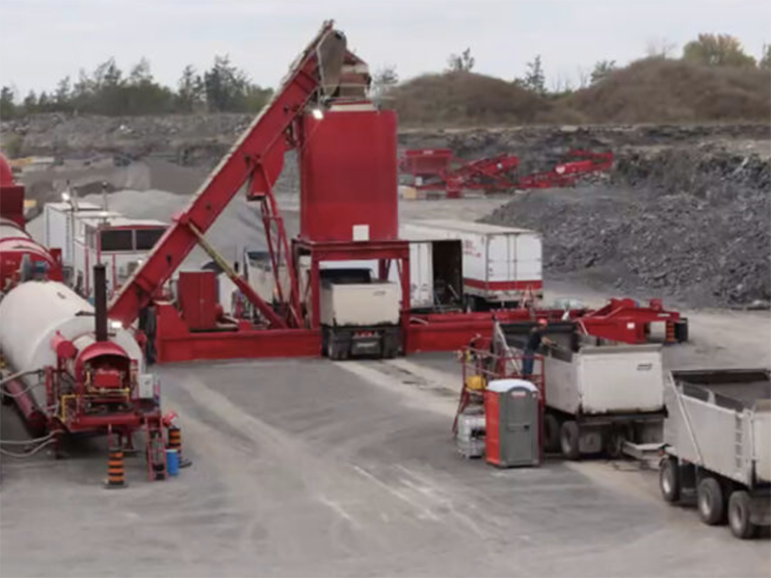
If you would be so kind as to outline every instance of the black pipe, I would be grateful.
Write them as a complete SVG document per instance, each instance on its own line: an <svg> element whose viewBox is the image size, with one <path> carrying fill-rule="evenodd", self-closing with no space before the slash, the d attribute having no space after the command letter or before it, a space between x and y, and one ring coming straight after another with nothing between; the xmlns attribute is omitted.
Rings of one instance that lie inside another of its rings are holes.
<svg viewBox="0 0 771 578"><path fill-rule="evenodd" d="M107 297L106 276L106 268L104 264L100 263L95 265L93 269L94 275L95 334L96 342L108 341Z"/></svg>

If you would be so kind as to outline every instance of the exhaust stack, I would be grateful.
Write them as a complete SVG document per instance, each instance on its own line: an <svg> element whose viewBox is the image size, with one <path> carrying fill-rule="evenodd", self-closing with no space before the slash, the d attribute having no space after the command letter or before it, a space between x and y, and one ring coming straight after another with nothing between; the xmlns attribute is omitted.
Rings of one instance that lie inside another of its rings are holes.
<svg viewBox="0 0 771 578"><path fill-rule="evenodd" d="M95 323L95 338L97 342L108 341L107 297L106 276L106 268L104 264L100 263L95 265L93 269L94 275Z"/></svg>

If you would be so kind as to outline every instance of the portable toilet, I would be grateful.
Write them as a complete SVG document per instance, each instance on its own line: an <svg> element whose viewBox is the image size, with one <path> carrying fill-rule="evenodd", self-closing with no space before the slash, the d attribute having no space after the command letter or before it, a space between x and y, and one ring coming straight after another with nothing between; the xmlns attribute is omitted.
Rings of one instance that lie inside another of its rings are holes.
<svg viewBox="0 0 771 578"><path fill-rule="evenodd" d="M484 399L486 427L486 461L499 467L536 466L541 462L540 440L540 411L539 390L531 382L519 379L502 379L489 382Z"/></svg>

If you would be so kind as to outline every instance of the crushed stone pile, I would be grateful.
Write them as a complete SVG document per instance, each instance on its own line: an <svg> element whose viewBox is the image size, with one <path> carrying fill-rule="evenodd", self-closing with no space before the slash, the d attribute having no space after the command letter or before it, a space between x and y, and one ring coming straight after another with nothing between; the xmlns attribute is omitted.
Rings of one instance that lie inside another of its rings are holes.
<svg viewBox="0 0 771 578"><path fill-rule="evenodd" d="M486 218L485 222L529 227L540 231L544 239L544 264L547 274L572 274L591 285L616 288L620 292L638 295L673 297L692 306L768 307L771 296L771 164L767 158L757 154L744 155L713 145L699 147L627 152L619 157L612 177L613 185L592 185L574 189L521 194Z"/></svg>

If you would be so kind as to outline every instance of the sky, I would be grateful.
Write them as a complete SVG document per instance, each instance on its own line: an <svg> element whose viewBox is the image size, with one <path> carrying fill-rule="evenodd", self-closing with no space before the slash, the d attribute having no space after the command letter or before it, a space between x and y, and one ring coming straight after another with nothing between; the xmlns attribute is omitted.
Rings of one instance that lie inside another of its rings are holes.
<svg viewBox="0 0 771 578"><path fill-rule="evenodd" d="M524 74L527 62L540 53L550 88L569 80L574 86L598 59L616 60L620 65L645 55L648 45L674 45L678 56L684 44L702 32L727 33L738 37L748 53L758 57L765 42L771 43L771 1L759 0L322 0L0 0L0 84L14 86L21 97L30 90L51 90L64 75L76 79L81 68L90 71L112 55L124 71L146 56L158 81L175 87L182 68L189 63L202 70L210 66L215 54L226 54L259 85L276 87L294 58L314 35L324 19L333 18L346 35L350 46L375 69L394 64L401 81L426 72L442 71L449 55L469 47L476 60L475 71L511 80Z"/></svg>

